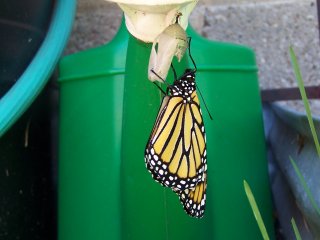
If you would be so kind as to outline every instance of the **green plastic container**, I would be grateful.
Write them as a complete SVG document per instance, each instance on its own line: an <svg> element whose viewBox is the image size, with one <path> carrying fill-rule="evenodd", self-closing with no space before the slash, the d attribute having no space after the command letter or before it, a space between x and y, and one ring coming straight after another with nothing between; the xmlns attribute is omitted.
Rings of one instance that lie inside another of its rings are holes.
<svg viewBox="0 0 320 240"><path fill-rule="evenodd" d="M121 207L120 197L121 136L124 75L128 34L123 25L121 30L110 44L63 58L60 64L60 80L61 84L60 99L60 155L59 168L58 211L58 239L73 240L92 239L96 240L103 239L120 239L121 226L120 221L121 216L119 212Z"/></svg>
<svg viewBox="0 0 320 240"><path fill-rule="evenodd" d="M243 180L247 180L253 191L270 235L274 239L271 198L268 179L261 107L254 54L250 49L229 44L212 42L200 37L190 29L188 34L192 36L192 54L198 66L197 81L214 120L210 121L204 107L203 112L207 132L208 174L207 207L205 217L201 219L194 219L185 214L177 196L169 189L164 188L153 181L144 164L144 149L158 111L161 100L159 90L147 80L147 69L151 45L143 43L129 36L123 24L120 31L110 44L65 57L60 64L61 106L60 119L59 205L59 240L116 239L216 239L221 240L230 239L262 239L261 235L243 188ZM185 57L177 69L179 74L189 65ZM167 79L172 79L171 73Z"/></svg>

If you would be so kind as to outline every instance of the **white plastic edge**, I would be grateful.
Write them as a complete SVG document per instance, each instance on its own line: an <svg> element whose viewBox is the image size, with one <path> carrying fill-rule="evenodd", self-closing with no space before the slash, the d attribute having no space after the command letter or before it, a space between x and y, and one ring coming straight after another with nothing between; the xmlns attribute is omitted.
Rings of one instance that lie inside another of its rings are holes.
<svg viewBox="0 0 320 240"><path fill-rule="evenodd" d="M153 42L160 33L164 31L164 29L175 22L175 18L178 12L182 14L179 20L179 24L180 24L182 28L186 29L188 25L188 17L198 1L199 0L130 0L105 0L118 3L119 7L123 10L125 14L126 24L128 31L136 38L145 42Z"/></svg>
<svg viewBox="0 0 320 240"><path fill-rule="evenodd" d="M143 5L147 6L162 5L179 4L180 4L188 2L194 2L194 0L106 0L106 1L118 3L128 4Z"/></svg>

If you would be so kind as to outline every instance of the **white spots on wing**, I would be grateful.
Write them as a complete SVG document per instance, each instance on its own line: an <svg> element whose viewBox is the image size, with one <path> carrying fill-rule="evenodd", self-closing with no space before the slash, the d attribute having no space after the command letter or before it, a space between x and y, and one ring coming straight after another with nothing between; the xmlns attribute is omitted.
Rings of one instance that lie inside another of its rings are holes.
<svg viewBox="0 0 320 240"><path fill-rule="evenodd" d="M158 137L157 135L152 137L145 151L145 160L147 169L151 174L153 179L161 184L162 186L171 188L175 193L179 195L180 201L188 215L195 217L202 217L205 209L206 194L205 193L206 187L205 185L202 198L200 202L194 202L194 195L196 190L200 185L198 184L203 184L206 179L206 173L207 169L206 158L207 153L205 147L203 152L200 153L201 159L201 165L197 167L197 171L195 177L182 178L177 175L177 172L171 172L169 167L171 162L163 160L161 154L156 152L154 145L157 141ZM170 98L174 97L178 97L177 101L181 104L189 104L191 109L193 103L198 109L199 106L191 96L196 92L196 85L194 81L194 76L193 72L191 72L182 79L177 80L169 89L170 93L168 97ZM195 124L198 126L201 134L203 135L206 144L205 128L202 121L199 121L192 126L193 131L192 134L194 133ZM190 148L184 150L189 152ZM200 108L199 111L202 113Z"/></svg>

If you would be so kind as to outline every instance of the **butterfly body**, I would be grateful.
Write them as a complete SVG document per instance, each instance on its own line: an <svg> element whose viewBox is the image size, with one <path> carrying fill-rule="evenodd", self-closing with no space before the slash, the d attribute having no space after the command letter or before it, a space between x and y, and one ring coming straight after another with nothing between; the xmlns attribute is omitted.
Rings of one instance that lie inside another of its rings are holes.
<svg viewBox="0 0 320 240"><path fill-rule="evenodd" d="M195 75L195 71L187 69L184 75L168 87L167 94L163 99L158 115L145 150L145 160L146 166L155 181L159 182L163 186L168 187L178 194L186 212L193 217L202 217L204 210L206 183L206 172L207 168L206 157L206 142L205 131L200 107L200 103L196 92Z"/></svg>

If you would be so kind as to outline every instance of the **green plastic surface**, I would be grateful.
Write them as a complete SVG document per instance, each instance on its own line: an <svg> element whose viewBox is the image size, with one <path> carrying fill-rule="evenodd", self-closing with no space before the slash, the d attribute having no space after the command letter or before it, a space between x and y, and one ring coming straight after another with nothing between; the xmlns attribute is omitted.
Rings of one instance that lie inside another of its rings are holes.
<svg viewBox="0 0 320 240"><path fill-rule="evenodd" d="M120 239L121 226L120 221L120 166L122 111L124 74L128 35L124 26L113 41L107 45L79 53L63 58L60 64L61 83L60 128L60 149L58 203L58 240Z"/></svg>
<svg viewBox="0 0 320 240"><path fill-rule="evenodd" d="M208 171L207 209L203 219L194 219L185 214L177 196L171 190L162 187L152 179L144 165L144 149L158 111L161 100L159 90L147 80L147 68L151 45L140 42L127 34L123 24L121 30L112 42L104 46L65 57L60 63L61 102L60 133L59 192L59 240L110 239L223 239L261 239L261 235L246 197L243 185L244 178L249 183L255 196L270 235L273 240L272 206L268 179L262 115L254 53L246 47L208 41L189 30L192 40L192 54L198 66L197 82L214 119L211 122L203 106L203 112L207 135ZM187 65L187 57L177 68L180 74ZM167 79L172 79L171 73Z"/></svg>

